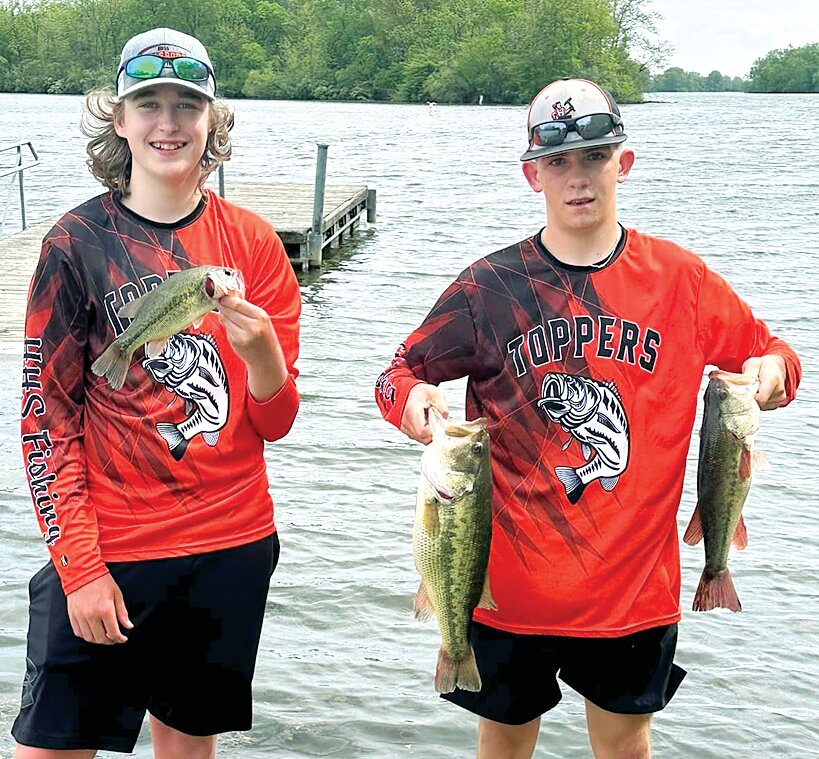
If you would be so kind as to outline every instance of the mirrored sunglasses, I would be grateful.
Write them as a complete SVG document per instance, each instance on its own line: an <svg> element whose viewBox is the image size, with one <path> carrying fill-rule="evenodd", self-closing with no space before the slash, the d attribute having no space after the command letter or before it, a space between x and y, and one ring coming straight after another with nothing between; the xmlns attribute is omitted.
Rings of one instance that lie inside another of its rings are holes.
<svg viewBox="0 0 819 759"><path fill-rule="evenodd" d="M143 54L130 59L122 67L126 75L132 78L144 80L161 77L166 68L170 67L177 78L182 80L199 83L207 81L208 77L214 75L208 65L203 62L191 57L164 58L153 54Z"/></svg>
<svg viewBox="0 0 819 759"><path fill-rule="evenodd" d="M557 146L564 142L568 133L574 130L583 140L593 140L601 138L613 132L617 135L623 134L622 120L616 115L610 113L587 114L572 120L544 122L533 127L530 132L530 143L532 148Z"/></svg>

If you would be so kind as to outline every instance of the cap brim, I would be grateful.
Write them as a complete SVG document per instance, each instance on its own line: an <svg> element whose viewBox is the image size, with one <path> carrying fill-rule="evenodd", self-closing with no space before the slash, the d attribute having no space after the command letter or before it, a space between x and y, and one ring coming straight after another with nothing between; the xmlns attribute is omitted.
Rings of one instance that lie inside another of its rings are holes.
<svg viewBox="0 0 819 759"><path fill-rule="evenodd" d="M568 152L574 150L591 148L618 144L623 142L627 139L627 135L623 134L602 137L594 140L585 140L578 138L571 140L568 139L559 145L553 146L545 146L527 150L520 158L521 162L555 154Z"/></svg>
<svg viewBox="0 0 819 759"><path fill-rule="evenodd" d="M189 90L205 97L212 101L215 100L215 95L210 90L211 77L209 77L204 87L196 83L181 79L175 77L158 77L142 80L138 80L131 84L120 94L115 98L116 102L143 90L154 88L161 85L174 85Z"/></svg>

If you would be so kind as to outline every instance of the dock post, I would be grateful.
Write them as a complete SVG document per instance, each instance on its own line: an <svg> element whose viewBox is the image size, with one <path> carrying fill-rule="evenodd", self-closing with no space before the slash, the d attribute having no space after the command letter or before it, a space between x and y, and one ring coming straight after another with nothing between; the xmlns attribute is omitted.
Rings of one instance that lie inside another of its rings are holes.
<svg viewBox="0 0 819 759"><path fill-rule="evenodd" d="M323 219L328 144L317 143L317 157L312 224L308 237L309 257L309 263L320 267L322 259L323 235L322 223Z"/></svg>
<svg viewBox="0 0 819 759"><path fill-rule="evenodd" d="M225 197L224 174L224 162L220 161L218 167L218 179L219 195L223 198Z"/></svg>
<svg viewBox="0 0 819 759"><path fill-rule="evenodd" d="M21 210L22 228L24 231L27 227L27 224L25 206L24 183L23 172L21 171L18 175L19 189Z"/></svg>
<svg viewBox="0 0 819 759"><path fill-rule="evenodd" d="M374 223L376 220L376 189L369 189L367 195L366 207L367 209L367 223Z"/></svg>

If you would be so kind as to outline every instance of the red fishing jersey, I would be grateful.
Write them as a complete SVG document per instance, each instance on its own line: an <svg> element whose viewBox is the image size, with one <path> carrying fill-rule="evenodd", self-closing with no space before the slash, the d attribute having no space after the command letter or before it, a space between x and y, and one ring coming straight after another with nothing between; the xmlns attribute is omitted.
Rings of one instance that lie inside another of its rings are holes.
<svg viewBox="0 0 819 759"><path fill-rule="evenodd" d="M281 242L267 222L208 191L196 211L174 225L156 224L131 213L110 193L94 198L64 216L44 239L41 257L31 283L26 321L22 405L22 445L24 461L39 523L66 594L107 573L104 562L142 560L207 552L241 545L270 535L275 529L262 441L279 439L289 431L300 403L295 383L301 306L299 286ZM174 272L201 265L214 265L240 269L246 285L245 298L269 313L288 365L288 380L273 398L260 404L248 393L246 365L232 349L218 315L211 311L197 328L172 337L158 358L147 358L142 347L134 355L122 390L116 391L89 370L92 363L130 323L116 314L124 304L156 287Z"/></svg>
<svg viewBox="0 0 819 759"><path fill-rule="evenodd" d="M443 294L419 328L410 335L376 385L376 400L385 418L399 427L409 390L420 381L435 384L467 375L466 418L487 417L491 441L495 517L488 573L497 611L476 609L474 618L482 623L516 633L601 637L623 635L679 621L680 567L676 520L701 378L708 363L738 373L748 356L779 353L786 362L788 400L793 398L802 372L798 359L786 343L774 337L721 277L707 268L700 258L672 243L626 230L615 258L604 268L571 266L557 261L542 245L539 235L487 256L466 269Z"/></svg>

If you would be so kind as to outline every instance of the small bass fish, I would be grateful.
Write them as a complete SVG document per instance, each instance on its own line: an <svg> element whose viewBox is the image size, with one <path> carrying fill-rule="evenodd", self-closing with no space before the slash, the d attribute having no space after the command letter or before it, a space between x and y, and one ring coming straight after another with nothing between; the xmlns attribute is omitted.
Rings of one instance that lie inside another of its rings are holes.
<svg viewBox="0 0 819 759"><path fill-rule="evenodd" d="M704 611L719 607L740 611L741 607L727 564L731 544L741 550L747 546L747 532L741 513L750 488L753 466L767 465L764 459L753 447L755 434L758 430L760 409L754 397L758 388L758 379L752 376L712 370L704 396L704 410L700 438L697 483L698 502L684 537L685 544L694 545L704 538L705 548L705 564L693 604L693 611Z"/></svg>
<svg viewBox="0 0 819 759"><path fill-rule="evenodd" d="M434 437L422 455L413 537L414 562L422 579L413 607L416 618L427 619L434 613L437 617L441 638L434 682L437 692L448 693L458 687L465 690L480 691L481 681L473 651L468 639L468 632L473 610L477 607L496 609L489 587L487 572L492 524L492 487L488 435L485 418L459 424L447 420L433 407L428 413Z"/></svg>
<svg viewBox="0 0 819 759"><path fill-rule="evenodd" d="M244 294L244 284L241 271L213 266L201 266L176 272L153 290L123 306L116 314L120 317L132 319L131 325L93 362L91 369L97 376L105 376L112 388L119 390L123 384L134 353L141 346L147 344L146 355L151 358L159 356L168 337L184 330L190 326L199 327L207 313L217 307L219 299L228 294Z"/></svg>

